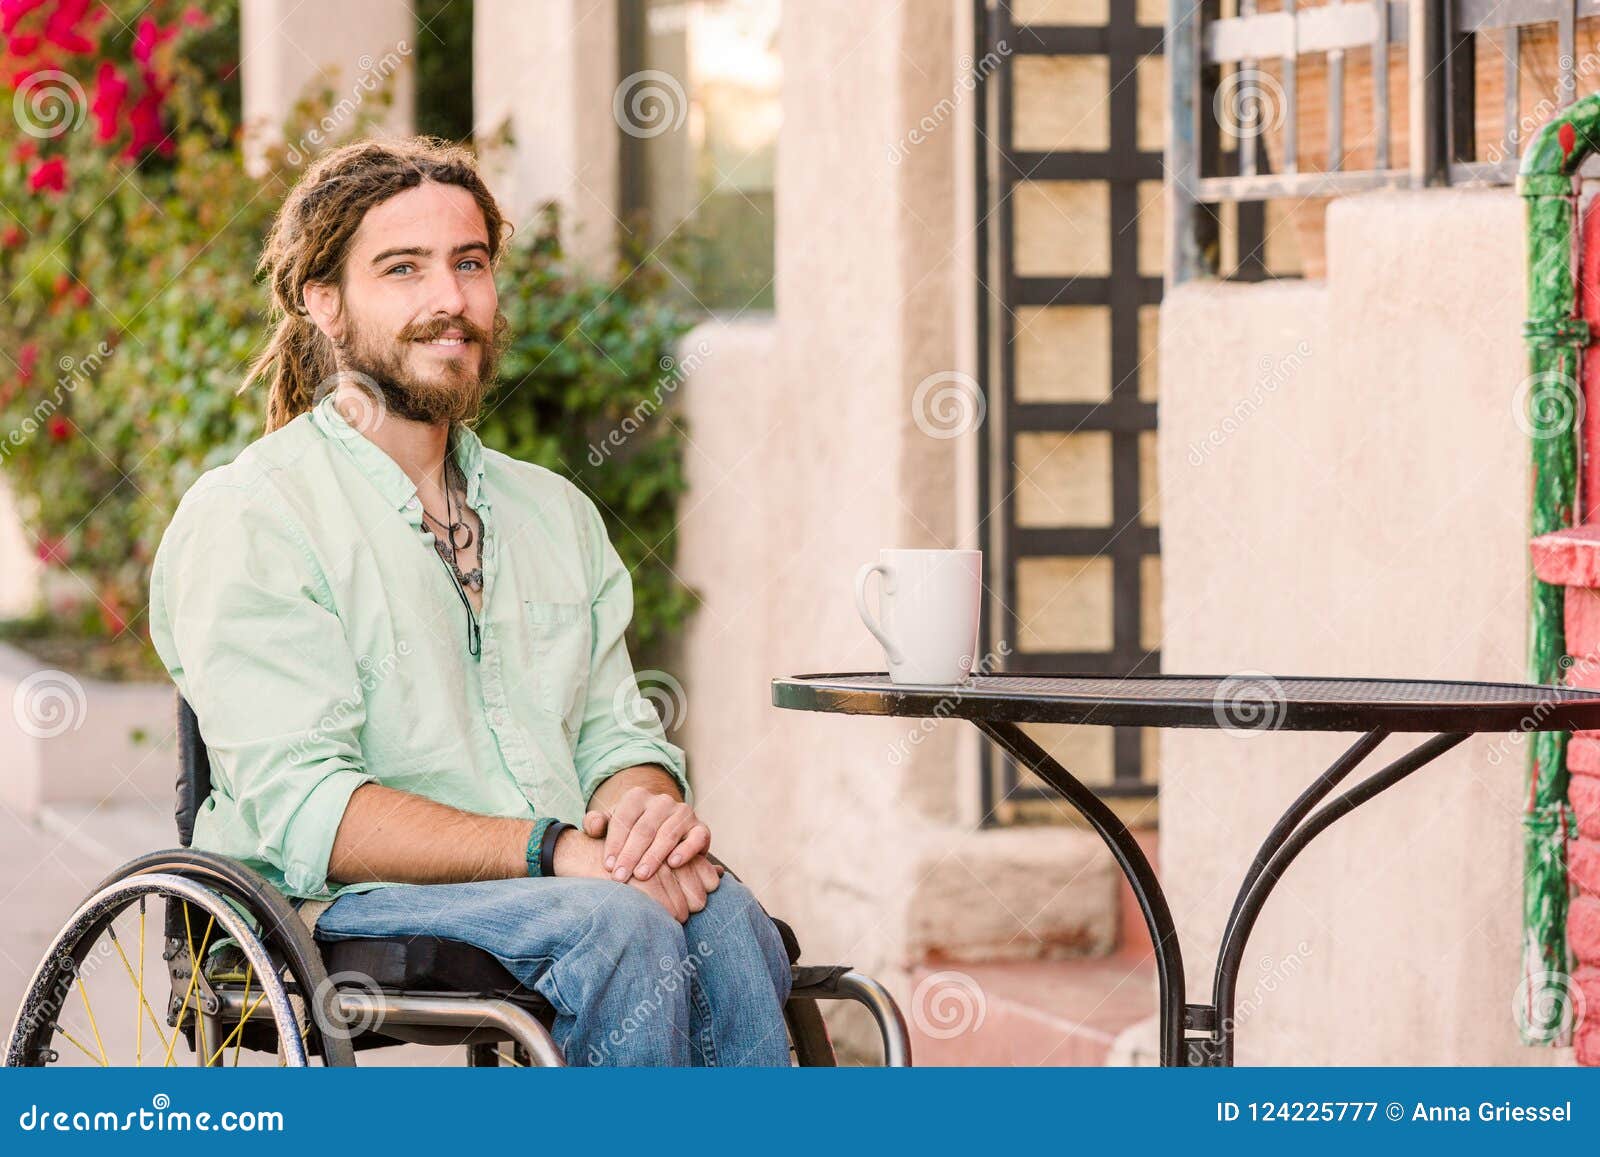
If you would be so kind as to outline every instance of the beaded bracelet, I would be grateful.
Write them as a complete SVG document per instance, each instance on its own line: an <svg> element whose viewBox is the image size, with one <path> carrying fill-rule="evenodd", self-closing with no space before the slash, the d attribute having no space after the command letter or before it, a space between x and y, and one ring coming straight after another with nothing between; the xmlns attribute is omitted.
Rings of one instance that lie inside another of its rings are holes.
<svg viewBox="0 0 1600 1157"><path fill-rule="evenodd" d="M528 877L539 877L545 874L543 850L545 836L549 828L558 821L551 817L541 817L534 822L526 847L525 856Z"/></svg>

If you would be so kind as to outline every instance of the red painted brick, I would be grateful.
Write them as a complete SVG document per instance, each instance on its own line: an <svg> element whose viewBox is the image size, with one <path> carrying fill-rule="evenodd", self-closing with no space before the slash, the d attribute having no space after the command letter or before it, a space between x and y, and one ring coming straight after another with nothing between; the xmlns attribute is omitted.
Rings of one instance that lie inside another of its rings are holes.
<svg viewBox="0 0 1600 1157"><path fill-rule="evenodd" d="M1566 761L1569 772L1576 776L1600 776L1600 732L1574 732L1568 742Z"/></svg>
<svg viewBox="0 0 1600 1157"><path fill-rule="evenodd" d="M1574 654L1570 656L1570 664L1563 664L1560 681L1569 686L1592 689L1600 689L1600 654Z"/></svg>
<svg viewBox="0 0 1600 1157"><path fill-rule="evenodd" d="M1574 971L1573 978L1575 991L1573 995L1576 1023L1574 1027L1574 1041L1577 1063L1586 1066L1600 1066L1600 969L1582 965Z"/></svg>
<svg viewBox="0 0 1600 1157"><path fill-rule="evenodd" d="M1544 582L1563 586L1600 587L1600 525L1591 524L1562 530L1539 536L1530 541L1530 554L1534 572Z"/></svg>
<svg viewBox="0 0 1600 1157"><path fill-rule="evenodd" d="M1567 846L1568 873L1571 881L1582 893L1600 896L1600 841L1579 838L1570 841Z"/></svg>
<svg viewBox="0 0 1600 1157"><path fill-rule="evenodd" d="M1589 839L1600 839L1600 778L1589 776L1575 776L1570 779L1568 793L1569 801L1574 812L1579 834Z"/></svg>
<svg viewBox="0 0 1600 1157"><path fill-rule="evenodd" d="M1564 616L1566 649L1573 656L1588 656L1592 663L1600 649L1600 590L1591 587L1569 586L1564 589Z"/></svg>
<svg viewBox="0 0 1600 1157"><path fill-rule="evenodd" d="M1573 902L1569 910L1567 925L1569 943L1573 953L1580 962L1591 965L1600 964L1600 898L1579 895Z"/></svg>

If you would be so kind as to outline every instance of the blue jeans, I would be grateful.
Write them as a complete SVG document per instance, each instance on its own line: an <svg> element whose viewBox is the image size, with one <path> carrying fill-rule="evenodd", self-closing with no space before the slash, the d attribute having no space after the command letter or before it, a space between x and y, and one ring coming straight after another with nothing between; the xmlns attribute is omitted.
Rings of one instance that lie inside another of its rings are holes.
<svg viewBox="0 0 1600 1157"><path fill-rule="evenodd" d="M556 1011L552 1035L570 1065L701 1066L789 1065L788 1041L782 1012L791 984L790 966L778 932L750 890L726 874L703 910L681 925L660 904L633 887L608 880L580 878L519 878L452 884L398 884L340 897L317 919L316 940L421 935L464 941L494 954L523 985L540 993Z"/></svg>

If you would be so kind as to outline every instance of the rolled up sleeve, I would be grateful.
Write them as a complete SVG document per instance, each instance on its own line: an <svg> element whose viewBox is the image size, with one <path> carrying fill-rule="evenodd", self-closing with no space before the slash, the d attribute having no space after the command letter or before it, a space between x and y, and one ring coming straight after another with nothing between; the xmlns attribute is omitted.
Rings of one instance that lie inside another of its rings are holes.
<svg viewBox="0 0 1600 1157"><path fill-rule="evenodd" d="M682 686L666 672L646 672L649 698L643 693L626 647L625 633L632 617L634 600L631 576L610 540L596 505L576 487L570 491L590 564L592 585L591 610L592 637L589 679L583 718L574 757L583 797L587 801L602 782L620 770L640 764L657 764L673 777L687 801L692 798L684 750L668 740L652 699L660 701L670 720L682 717L686 705Z"/></svg>
<svg viewBox="0 0 1600 1157"><path fill-rule="evenodd" d="M152 570L152 638L177 685L196 712L210 758L216 804L232 810L230 832L255 846L251 857L279 870L290 893L311 898L329 894L327 862L351 792L376 778L366 771L359 740L366 713L357 663L319 566L300 536L263 495L235 486L214 486L186 498L162 542Z"/></svg>

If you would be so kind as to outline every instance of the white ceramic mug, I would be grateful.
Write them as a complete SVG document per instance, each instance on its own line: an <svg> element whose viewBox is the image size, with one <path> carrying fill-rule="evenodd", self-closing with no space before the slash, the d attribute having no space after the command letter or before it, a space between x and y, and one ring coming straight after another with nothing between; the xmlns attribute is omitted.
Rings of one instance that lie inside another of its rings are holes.
<svg viewBox="0 0 1600 1157"><path fill-rule="evenodd" d="M949 685L966 681L976 657L981 596L981 550L881 549L879 562L864 564L857 573L855 587L857 607L864 623L883 646L893 683ZM867 586L874 572L883 576L877 617L868 608Z"/></svg>

